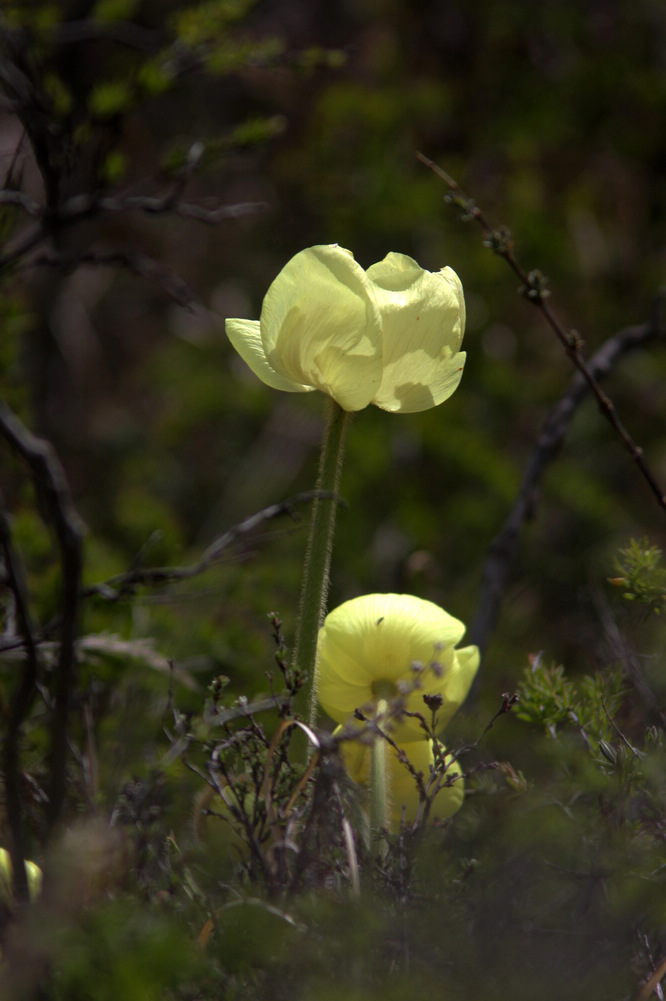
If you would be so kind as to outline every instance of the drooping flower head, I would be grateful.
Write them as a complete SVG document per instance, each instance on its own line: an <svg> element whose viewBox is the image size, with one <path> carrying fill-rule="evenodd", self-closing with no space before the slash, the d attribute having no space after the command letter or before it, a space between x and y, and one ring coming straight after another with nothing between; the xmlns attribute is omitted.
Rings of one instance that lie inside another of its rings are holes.
<svg viewBox="0 0 666 1001"><path fill-rule="evenodd" d="M458 351L464 334L465 306L461 281L448 266L437 273L425 271L411 258L394 252L364 272L351 253L335 244L311 247L295 255L275 278L265 297L259 321L226 319L226 332L232 344L254 373L267 385L287 392L307 392L317 389L332 397L345 411L361 410L371 403L391 412L418 412L438 405L454 393L461 379L466 354Z"/></svg>
<svg viewBox="0 0 666 1001"><path fill-rule="evenodd" d="M391 830L398 830L403 813L406 822L414 821L420 802L419 790L415 779L409 770L398 758L397 752L389 744L386 757L386 773L389 798L388 819ZM461 807L464 797L464 781L458 763L449 757L444 759L446 770L444 781L433 799L429 814L429 820L450 818ZM340 746L343 762L350 778L362 787L369 786L371 765L371 747L361 740L352 739L343 741ZM423 739L406 743L402 748L415 772L423 774L423 785L427 787L434 761L432 741ZM453 779L452 784L445 784L448 779ZM446 750L440 745L443 755ZM335 733L342 731L340 726Z"/></svg>
<svg viewBox="0 0 666 1001"><path fill-rule="evenodd" d="M455 648L465 632L464 624L433 603L410 595L372 594L349 600L328 614L319 635L317 671L318 697L322 706L331 718L340 723L347 722L357 708L371 713L380 699L388 701L404 696L404 709L430 717L423 700L424 695L441 695L441 705L437 714L437 728L444 727L466 698L479 664L478 647ZM423 739L424 733L417 719L406 717L397 722L391 733L398 744Z"/></svg>

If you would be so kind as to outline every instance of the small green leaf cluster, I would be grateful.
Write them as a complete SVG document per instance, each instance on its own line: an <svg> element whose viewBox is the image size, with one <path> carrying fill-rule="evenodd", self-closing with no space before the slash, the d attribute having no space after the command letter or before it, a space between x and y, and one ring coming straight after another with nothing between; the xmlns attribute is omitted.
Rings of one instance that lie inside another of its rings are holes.
<svg viewBox="0 0 666 1001"><path fill-rule="evenodd" d="M213 41L218 38L228 29L229 25L240 21L255 6L256 0L209 0L209 2L198 4L177 13L174 18L176 32L184 44L194 47Z"/></svg>
<svg viewBox="0 0 666 1001"><path fill-rule="evenodd" d="M613 718L620 708L626 686L620 669L602 674L587 675L575 681L568 677L563 665L543 664L540 657L524 671L523 680L519 688L520 703L515 713L517 717L527 722L544 727L546 731L552 738L556 738L559 731L572 726L582 734L588 747L598 749L614 737Z"/></svg>
<svg viewBox="0 0 666 1001"><path fill-rule="evenodd" d="M631 538L629 545L619 551L616 563L617 576L610 579L610 583L623 588L623 597L629 601L636 601L647 605L650 612L659 613L666 597L666 569L662 563L662 550L645 538L640 541Z"/></svg>

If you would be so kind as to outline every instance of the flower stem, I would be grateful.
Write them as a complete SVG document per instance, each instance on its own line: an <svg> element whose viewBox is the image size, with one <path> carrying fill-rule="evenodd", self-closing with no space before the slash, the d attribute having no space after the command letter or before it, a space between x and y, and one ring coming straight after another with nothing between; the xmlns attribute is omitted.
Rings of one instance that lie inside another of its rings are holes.
<svg viewBox="0 0 666 1001"><path fill-rule="evenodd" d="M305 561L293 664L300 669L306 677L305 683L297 695L294 708L311 726L316 722L317 706L315 673L318 633L324 617L329 581L329 574L339 486L346 434L352 416L329 397L329 413L323 440L316 492L331 493L331 497L319 497L314 501Z"/></svg>
<svg viewBox="0 0 666 1001"><path fill-rule="evenodd" d="M371 748L370 815L371 838L387 827L387 802L388 792L386 772L386 757L387 741L381 736L377 735L373 741ZM386 700L380 699L377 704L376 711L376 719L381 720L386 714L388 707Z"/></svg>

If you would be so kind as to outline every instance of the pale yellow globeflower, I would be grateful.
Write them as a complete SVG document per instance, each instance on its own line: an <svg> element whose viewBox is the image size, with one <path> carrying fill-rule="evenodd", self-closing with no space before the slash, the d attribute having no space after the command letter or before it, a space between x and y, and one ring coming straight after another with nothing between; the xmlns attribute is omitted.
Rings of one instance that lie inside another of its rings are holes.
<svg viewBox="0 0 666 1001"><path fill-rule="evenodd" d="M433 603L411 595L371 594L349 600L328 614L319 633L316 676L318 698L323 708L335 722L345 723L358 708L371 716L379 700L390 702L402 697L406 711L421 713L429 723L430 711L423 702L423 695L441 696L441 705L437 714L437 729L444 727L466 698L479 664L478 647L455 648L465 632L464 624ZM417 719L404 717L392 725L391 734L399 744L424 739L424 732Z"/></svg>
<svg viewBox="0 0 666 1001"><path fill-rule="evenodd" d="M403 813L406 822L411 823L415 819L420 802L420 794L416 780L407 767L399 759L396 750L387 743L385 760L388 796L388 819L391 830L398 830ZM432 802L428 816L428 820L447 819L459 810L464 800L464 781L459 764L446 754L446 749L439 745L447 771L441 779L442 784ZM371 746L364 740L349 739L340 743L340 751L347 774L356 783L365 789L369 789L371 770ZM421 773L423 784L427 788L435 761L432 743L429 739L407 742L402 748L414 770ZM335 731L336 736L344 730L340 725ZM447 780L453 780L449 786Z"/></svg>
<svg viewBox="0 0 666 1001"><path fill-rule="evenodd" d="M424 270L411 258L394 252L365 271L355 260L351 252L334 244L310 247L295 255L275 278L264 299L260 320L226 319L226 331L231 343L255 374L269 387L289 392L308 392L317 389L332 397L346 411L359 411L371 403L390 412L416 412L430 409L450 397L460 382L466 354L458 352L464 334L465 306L461 282L449 266L436 273Z"/></svg>

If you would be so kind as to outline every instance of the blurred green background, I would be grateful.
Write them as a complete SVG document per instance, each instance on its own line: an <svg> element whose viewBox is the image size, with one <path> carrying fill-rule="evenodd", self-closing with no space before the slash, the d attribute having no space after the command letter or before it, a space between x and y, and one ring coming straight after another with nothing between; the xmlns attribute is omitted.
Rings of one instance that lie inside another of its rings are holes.
<svg viewBox="0 0 666 1001"><path fill-rule="evenodd" d="M412 255L427 269L451 265L462 278L468 303L467 364L461 388L447 405L418 416L392 416L370 409L355 418L342 485L349 508L340 518L330 603L370 590L406 590L434 600L468 622L473 617L488 547L504 521L547 411L567 388L572 366L534 310L516 293L516 277L482 245L482 234L443 203L444 185L414 159L418 149L439 163L475 198L492 222L510 226L520 261L550 276L554 309L583 336L588 354L621 327L648 319L663 278L666 15L659 3L385 2L284 2L228 6L248 13L222 31L186 5L162 3L8 5L18 16L123 18L167 40L174 32L212 40L202 65L160 93L127 100L110 157L117 190L137 194L159 191L159 171L198 141L207 149L186 194L189 200L266 203L265 213L211 227L170 215L106 214L73 228L64 236L71 254L92 246L132 243L184 278L200 305L180 309L158 286L119 269L83 267L69 275L39 269L22 275L5 301L4 382L11 399L23 401L30 425L53 440L70 476L78 508L90 529L87 574L95 581L125 567L145 545L147 563L183 562L202 550L214 535L265 506L314 485L323 401L277 394L249 375L224 338L224 316L258 317L264 291L288 258L306 245L339 241L366 267L392 250ZM587 401L537 497L483 668L486 690L512 686L529 650L587 669L608 655L603 617L615 550L633 534L662 538L663 516L592 402ZM134 633L162 634L174 658L202 657L246 686L267 610L279 609L291 634L305 530L273 525L186 596L180 588L132 609ZM87 39L45 52L47 71L60 80L68 115L83 119L103 90L137 78L147 58L130 47ZM666 478L661 416L662 350L655 345L625 360L607 388L659 477ZM23 148L24 176L40 196L28 149ZM5 112L7 149L17 123ZM227 55L241 46L245 66Z"/></svg>
<svg viewBox="0 0 666 1001"><path fill-rule="evenodd" d="M549 276L554 311L583 338L588 356L619 330L653 316L666 264L666 7L656 0L477 0L266 0L256 3L89 2L11 3L2 14L36 32L34 60L52 102L48 114L74 139L73 191L88 191L101 168L114 195L159 195L196 142L205 150L183 198L205 206L262 201L265 211L209 226L173 214L101 213L64 231L61 246L70 255L117 245L141 250L183 279L192 293L189 308L176 304L162 286L117 267L19 268L2 283L0 369L4 394L32 429L52 441L67 471L78 510L88 526L85 581L96 584L139 560L145 565L182 565L196 560L212 539L251 514L314 485L324 410L321 397L274 393L249 373L224 337L224 317L258 318L264 293L287 259L307 245L338 242L366 267L393 251L411 255L426 269L450 265L462 278L468 309L464 381L449 402L424 414L399 416L369 408L355 417L348 442L329 605L369 591L405 591L433 600L469 624L476 615L489 548L509 512L544 419L568 386L573 367L504 263L483 246L481 231L443 201L445 185L415 159L419 149L456 178L493 223L509 225L520 262ZM617 550L635 536L664 544L664 515L593 402L587 399L534 499L472 700L452 727L456 740L476 736L537 653L579 676L637 657L661 701L664 696L660 620L649 620L609 585ZM82 629L154 641L154 648L203 687L222 672L238 694L265 691L273 654L267 612L277 610L292 641L307 527L307 508L297 524L284 517L238 539L212 569L189 583L149 589L116 604L88 599ZM88 664L82 681L100 704L103 786L109 803L159 732L168 681L166 671L111 655ZM658 340L623 360L605 386L660 481L666 483L663 346ZM0 459L7 504L29 563L33 593L43 620L55 607L58 583L31 494L19 465L5 452ZM20 164L23 190L39 201L44 196L33 159L10 107L0 111L0 165ZM515 768L548 771L549 762L511 716L494 729L489 756L510 756ZM493 819L508 824L505 801L497 814L463 820L455 851L488 842ZM9 240L27 223L15 209L3 207L0 222ZM137 45L120 43L107 26L129 25L141 32ZM504 826L496 866L516 848L516 830ZM179 706L198 707L201 692L176 685ZM62 25L93 22L108 31L67 34Z"/></svg>

